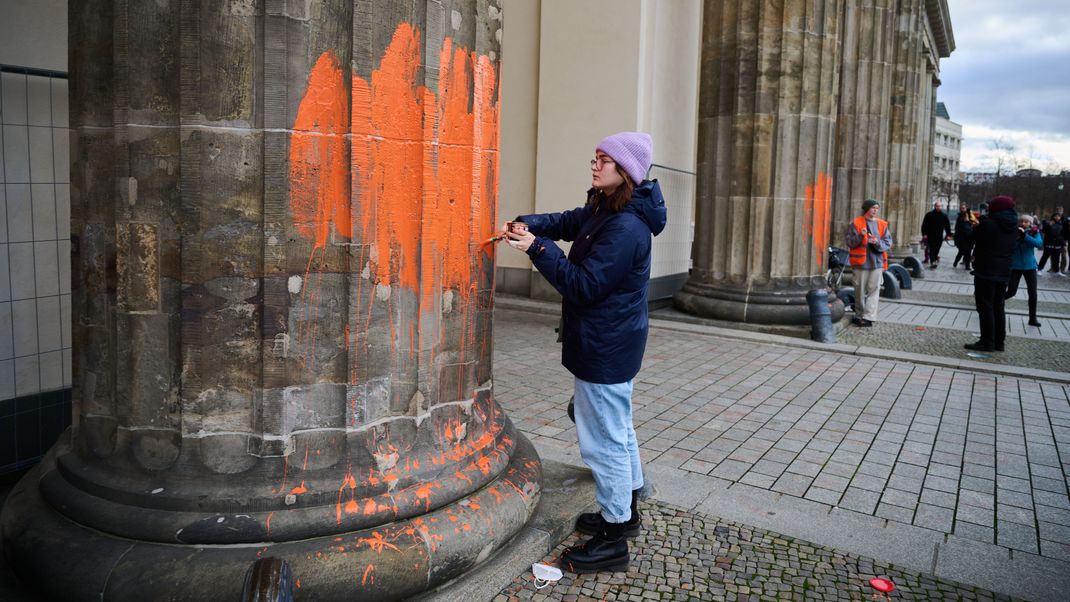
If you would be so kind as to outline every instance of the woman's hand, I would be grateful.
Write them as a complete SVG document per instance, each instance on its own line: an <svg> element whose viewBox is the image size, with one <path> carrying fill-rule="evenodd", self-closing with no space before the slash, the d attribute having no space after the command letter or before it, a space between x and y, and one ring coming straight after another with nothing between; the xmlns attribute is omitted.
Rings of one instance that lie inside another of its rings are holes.
<svg viewBox="0 0 1070 602"><path fill-rule="evenodd" d="M520 233L507 230L506 231L507 240L512 247L517 249L526 253L527 251L535 241L535 236L526 230Z"/></svg>

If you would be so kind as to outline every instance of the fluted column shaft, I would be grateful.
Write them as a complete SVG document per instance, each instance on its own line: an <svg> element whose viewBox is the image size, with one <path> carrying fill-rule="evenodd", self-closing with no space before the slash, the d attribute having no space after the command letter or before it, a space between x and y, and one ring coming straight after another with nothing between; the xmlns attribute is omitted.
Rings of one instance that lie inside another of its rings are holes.
<svg viewBox="0 0 1070 602"><path fill-rule="evenodd" d="M833 188L832 239L834 246L845 246L844 237L849 221L861 212L861 203L869 197L883 202L888 179L890 144L890 129L895 31L896 0L848 0L845 15L837 133L836 166Z"/></svg>
<svg viewBox="0 0 1070 602"><path fill-rule="evenodd" d="M700 88L697 206L693 264L689 281L674 300L681 309L706 317L773 324L800 324L808 322L805 292L822 285L830 218L834 135L838 90L838 43L843 0L809 0L801 3L753 0L707 1L705 6Z"/></svg>
<svg viewBox="0 0 1070 602"><path fill-rule="evenodd" d="M927 196L928 182L919 182L918 166L922 156L928 156L928 149L923 147L929 124L925 117L928 107L929 99L925 92L928 84L925 68L926 57L923 52L924 0L898 0L896 19L895 72L893 83L891 133L891 155L888 184L882 212L891 227L894 245L890 255L899 257L919 252L921 211L923 204L921 195Z"/></svg>
<svg viewBox="0 0 1070 602"><path fill-rule="evenodd" d="M362 0L264 0L257 2L84 0L71 2L72 215L76 417L69 439L58 444L3 519L4 542L20 555L18 570L59 599L152 599L162 590L178 599L237 599L246 567L259 556L284 556L318 599L388 599L410 595L462 573L521 528L538 501L539 460L493 398L490 349L495 247L481 244L496 229L501 11L495 0L369 2ZM195 578L170 569L187 566Z"/></svg>

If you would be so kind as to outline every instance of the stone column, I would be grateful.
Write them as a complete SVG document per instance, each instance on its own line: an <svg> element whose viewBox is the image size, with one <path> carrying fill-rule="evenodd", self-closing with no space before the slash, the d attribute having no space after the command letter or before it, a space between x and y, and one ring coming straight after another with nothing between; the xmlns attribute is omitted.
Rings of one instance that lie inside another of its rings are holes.
<svg viewBox="0 0 1070 602"><path fill-rule="evenodd" d="M839 111L837 122L836 172L833 185L832 224L831 236L834 246L845 246L844 236L851 220L861 213L861 202L871 197L883 203L888 180L889 158L889 125L891 105L894 44L895 0L848 0L846 8L840 82Z"/></svg>
<svg viewBox="0 0 1070 602"><path fill-rule="evenodd" d="M697 203L693 266L688 282L674 300L679 308L704 317L770 324L809 324L806 291L824 287L825 262L829 235L834 137L838 84L838 38L842 1L775 2L766 0L705 1L700 89Z"/></svg>
<svg viewBox="0 0 1070 602"><path fill-rule="evenodd" d="M13 492L1 518L6 551L18 573L49 597L66 600L239 599L245 570L259 557L277 556L292 565L298 599L393 599L411 595L460 575L502 545L524 524L539 498L540 461L494 400L491 377L492 246L480 245L495 229L497 196L500 9L494 0L394 1L333 0L244 2L87 0L71 3L72 213L76 416L70 433Z"/></svg>
<svg viewBox="0 0 1070 602"><path fill-rule="evenodd" d="M923 93L927 83L925 75L925 57L923 53L924 0L899 0L896 17L895 42L895 58L891 115L891 155L888 184L882 212L891 227L894 244L889 257L897 260L920 252L920 218L917 214L918 193L927 195L928 183L922 183L919 191L918 157L929 154L922 146L923 129L922 118L926 108L923 102L929 102Z"/></svg>

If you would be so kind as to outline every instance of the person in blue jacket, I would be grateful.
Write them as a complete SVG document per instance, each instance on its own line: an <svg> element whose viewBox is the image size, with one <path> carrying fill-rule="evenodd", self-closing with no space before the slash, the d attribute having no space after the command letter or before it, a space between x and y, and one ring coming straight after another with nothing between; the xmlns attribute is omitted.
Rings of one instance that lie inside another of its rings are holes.
<svg viewBox="0 0 1070 602"><path fill-rule="evenodd" d="M1038 327L1042 325L1036 319L1037 297L1037 275L1038 265L1035 254L1036 250L1044 246L1039 232L1034 223L1032 216L1025 214L1020 214L1018 220L1018 239L1011 258L1011 276L1005 296L1005 300L1015 297L1020 280L1024 277L1027 286L1029 314L1029 325Z"/></svg>
<svg viewBox="0 0 1070 602"><path fill-rule="evenodd" d="M574 375L575 416L581 456L593 472L600 512L581 515L575 528L592 536L587 542L567 549L561 558L562 567L575 573L626 569L630 561L627 538L638 534L640 523L637 495L644 483L632 413L633 379L640 369L648 333L648 282L650 274L652 240L666 225L666 207L658 182L645 179L652 160L652 139L645 133L622 131L599 142L591 166L593 183L584 206L559 213L518 216L526 230L507 223L500 232L514 247L525 252L542 275L562 296L562 365ZM574 243L567 255L554 243L557 239Z"/></svg>

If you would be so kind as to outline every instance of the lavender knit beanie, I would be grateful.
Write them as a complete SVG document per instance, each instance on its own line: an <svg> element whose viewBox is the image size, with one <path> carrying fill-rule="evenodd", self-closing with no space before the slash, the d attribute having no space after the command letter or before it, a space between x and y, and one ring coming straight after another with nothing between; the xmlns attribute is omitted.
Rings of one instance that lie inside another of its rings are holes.
<svg viewBox="0 0 1070 602"><path fill-rule="evenodd" d="M621 132L604 138L595 149L607 154L618 164L622 167L636 186L644 180L652 162L652 139L648 134L640 132Z"/></svg>

